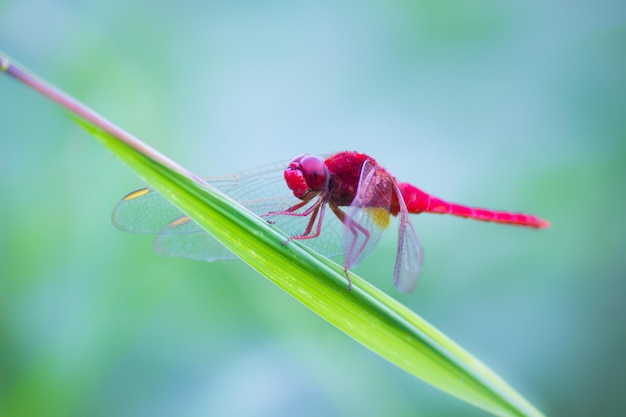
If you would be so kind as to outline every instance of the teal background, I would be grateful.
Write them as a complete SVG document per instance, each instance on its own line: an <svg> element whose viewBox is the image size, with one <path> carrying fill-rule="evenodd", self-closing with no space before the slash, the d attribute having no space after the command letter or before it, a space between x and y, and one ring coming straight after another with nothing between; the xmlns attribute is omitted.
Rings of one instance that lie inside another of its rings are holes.
<svg viewBox="0 0 626 417"><path fill-rule="evenodd" d="M427 256L420 283L413 295L398 294L391 284L396 232L392 229L369 259L354 270L393 295L482 360L548 416L625 415L626 263L624 254L626 166L626 5L617 1L493 1L237 2L161 2L4 0L0 2L0 50L201 176L225 174L306 153L358 150L370 154L396 176L442 198L466 204L538 214L552 221L552 228L541 232L433 215L413 217ZM382 360L304 308L241 262L206 263L160 257L151 251L151 237L121 233L110 225L110 210L125 193L142 186L142 181L49 101L5 76L0 81L0 416L381 416L482 416L486 413L434 389Z"/></svg>

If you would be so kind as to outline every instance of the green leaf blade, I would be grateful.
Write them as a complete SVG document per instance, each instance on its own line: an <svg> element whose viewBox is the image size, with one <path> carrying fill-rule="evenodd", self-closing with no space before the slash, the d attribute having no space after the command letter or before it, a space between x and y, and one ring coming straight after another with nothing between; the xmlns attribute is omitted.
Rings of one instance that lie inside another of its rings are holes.
<svg viewBox="0 0 626 417"><path fill-rule="evenodd" d="M314 252L297 242L284 243L286 236L215 189L155 161L108 134L89 126L89 130L126 162L153 187L244 261L317 314L364 346L417 377L444 391L497 415L506 416L542 416L540 412L484 365L428 323L399 303L356 275L352 273L353 291L347 291L347 281L342 267Z"/></svg>

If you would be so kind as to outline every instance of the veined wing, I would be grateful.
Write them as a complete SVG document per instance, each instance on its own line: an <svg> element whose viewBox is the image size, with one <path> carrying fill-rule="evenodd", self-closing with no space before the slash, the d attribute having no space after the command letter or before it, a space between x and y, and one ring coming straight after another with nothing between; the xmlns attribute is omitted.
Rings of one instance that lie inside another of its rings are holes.
<svg viewBox="0 0 626 417"><path fill-rule="evenodd" d="M235 258L234 255L155 190L149 188L145 188L129 194L116 205L113 214L113 223L118 228L129 232L157 234L154 244L155 250L162 255L210 261ZM269 212L284 210L300 202L286 186L283 175L288 162L268 165L227 176L206 178L208 182L256 214L263 215ZM341 240L343 225L332 214L324 217L321 237L302 242L318 252L330 257L341 255L343 251ZM264 218L289 236L300 235L305 229L309 218L293 216L269 216Z"/></svg>
<svg viewBox="0 0 626 417"><path fill-rule="evenodd" d="M423 261L423 250L418 238L417 234L411 222L407 208L397 183L393 181L394 188L398 201L400 209L398 215L399 220L398 231L398 243L396 259L394 270L394 284L396 288L402 292L411 292L417 284L422 267Z"/></svg>
<svg viewBox="0 0 626 417"><path fill-rule="evenodd" d="M206 181L242 204L255 213L262 214L276 209L292 202L295 198L281 180L283 171L288 163L276 163L226 176L206 178ZM117 204L113 212L112 219L113 223L118 229L135 233L149 233L153 234L164 233L192 233L198 231L188 224L183 227L176 227L183 224L177 221L186 216L168 200L155 190L150 188L144 188L130 193Z"/></svg>
<svg viewBox="0 0 626 417"><path fill-rule="evenodd" d="M362 261L374 249L390 225L390 209L393 193L393 179L383 170L379 168L373 160L366 160L363 165L356 194L347 212L343 236L344 247L346 255L345 267L348 269Z"/></svg>
<svg viewBox="0 0 626 417"><path fill-rule="evenodd" d="M398 199L399 207L399 222L397 255L394 270L394 285L402 292L411 292L417 283L423 260L423 252L400 191L394 179L383 169L378 167L373 161L369 160L364 163L356 195L347 214L346 226L344 230L344 245L346 249L346 265L347 269L357 264L372 251L388 228L390 221L390 208L395 194ZM358 233L353 232L365 230L370 234Z"/></svg>

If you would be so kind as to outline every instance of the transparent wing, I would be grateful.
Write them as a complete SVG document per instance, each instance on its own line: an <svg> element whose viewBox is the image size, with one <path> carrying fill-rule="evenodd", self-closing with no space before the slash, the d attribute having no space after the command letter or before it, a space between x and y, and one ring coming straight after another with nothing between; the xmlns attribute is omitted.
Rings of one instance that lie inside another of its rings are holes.
<svg viewBox="0 0 626 417"><path fill-rule="evenodd" d="M233 259L237 257L185 215L173 221L162 230L155 239L154 246L156 252L162 255L209 261ZM328 257L339 256L343 254L343 247L341 243L341 232L344 226L331 212L323 218L322 233L317 238L298 241ZM263 217L289 236L301 235L309 221L309 217L301 217L277 215ZM281 205L280 210L286 208ZM269 211L277 210L276 207ZM305 207L298 211L304 211ZM256 214L264 214L264 211Z"/></svg>
<svg viewBox="0 0 626 417"><path fill-rule="evenodd" d="M174 257L181 257L199 260L211 261L233 259L237 257L208 233L207 233L188 217L183 216L173 222L169 225L156 237L153 245L155 250L159 254ZM170 229L176 230L176 233L169 233Z"/></svg>
<svg viewBox="0 0 626 417"><path fill-rule="evenodd" d="M256 214L263 214L273 210L283 209L298 201L291 193L282 180L282 173L287 166L287 162L268 165L227 176L206 178L206 181L242 204ZM171 233L175 234L196 232L188 225L182 228L166 226L185 215L154 189L145 188L130 193L121 200L115 207L112 218L115 226L122 230L137 233Z"/></svg>
<svg viewBox="0 0 626 417"><path fill-rule="evenodd" d="M173 205L158 192L149 188L143 188L130 193L117 203L112 215L112 221L115 227L121 230L136 233L150 233L154 234L158 233L171 222L184 214Z"/></svg>
<svg viewBox="0 0 626 417"><path fill-rule="evenodd" d="M400 208L399 213L398 245L395 265L394 270L394 284L397 289L403 292L410 292L416 287L423 262L423 250L411 221L407 208L401 193L397 185L394 180L393 184Z"/></svg>
<svg viewBox="0 0 626 417"><path fill-rule="evenodd" d="M233 259L234 255L179 210L154 189L144 188L128 194L115 207L112 218L114 225L121 230L138 233L150 233L158 235L154 243L155 250L162 255L210 261L222 259ZM260 215L275 211L282 211L300 202L292 193L285 183L283 173L289 162L282 162L240 172L227 176L206 178L206 181L235 200L254 213ZM304 244L329 257L341 255L343 251L341 240L342 223L333 215L329 214L324 217L321 237L304 241ZM310 217L286 216L268 216L263 217L289 236L300 235L305 229ZM298 210L305 211L308 206Z"/></svg>
<svg viewBox="0 0 626 417"><path fill-rule="evenodd" d="M390 223L390 209L393 192L393 179L383 170L379 168L373 160L367 160L363 165L356 194L346 214L343 236L344 247L346 255L345 268L348 269L357 264L372 251L388 228Z"/></svg>

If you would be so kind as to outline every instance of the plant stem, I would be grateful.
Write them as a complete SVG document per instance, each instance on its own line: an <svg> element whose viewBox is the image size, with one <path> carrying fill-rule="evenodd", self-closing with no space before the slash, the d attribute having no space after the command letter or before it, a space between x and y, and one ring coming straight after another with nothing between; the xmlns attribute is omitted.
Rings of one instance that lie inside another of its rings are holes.
<svg viewBox="0 0 626 417"><path fill-rule="evenodd" d="M42 94L44 96L66 108L73 114L77 115L103 131L117 137L129 146L154 160L159 162L184 175L206 185L202 179L151 147L147 145L134 136L108 120L84 104L55 87L51 85L31 74L10 60L7 56L0 52L0 72L5 72L12 77Z"/></svg>

